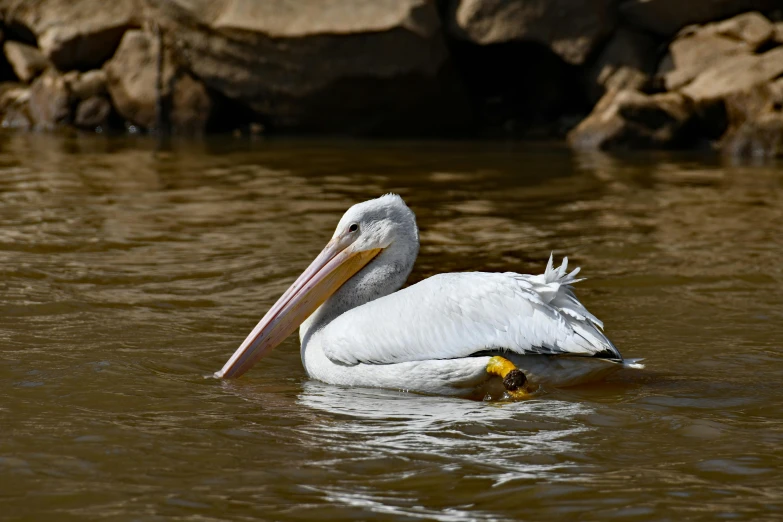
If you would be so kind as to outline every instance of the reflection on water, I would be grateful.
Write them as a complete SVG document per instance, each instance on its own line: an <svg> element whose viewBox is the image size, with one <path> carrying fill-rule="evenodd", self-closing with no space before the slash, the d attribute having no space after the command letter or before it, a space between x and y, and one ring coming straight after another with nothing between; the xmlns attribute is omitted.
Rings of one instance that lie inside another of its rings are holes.
<svg viewBox="0 0 783 522"><path fill-rule="evenodd" d="M375 390L361 390L330 387L319 383L307 383L298 404L330 413L329 422L317 423L307 429L323 443L328 443L348 460L360 460L381 455L406 459L445 458L455 459L448 467L454 470L474 467L483 471L475 476L491 479L496 486L513 479L553 477L553 472L566 464L536 464L524 461L521 457L539 454L555 455L574 449L575 443L567 439L586 429L574 421L575 415L588 413L590 409L577 403L548 400L500 404L475 403L463 400L450 400Z"/></svg>
<svg viewBox="0 0 783 522"><path fill-rule="evenodd" d="M592 412L589 408L578 403L553 400L495 404L415 395L383 390L342 388L311 381L304 383L293 407L297 412L307 412L307 422L297 428L297 443L311 451L328 454L317 466L339 475L339 480L306 485L305 489L338 508L344 506L378 514L448 521L473 520L477 517L495 518L491 514L464 508L433 509L420 505L413 483L427 480L428 474L478 481L491 488L516 480L559 480L558 470L574 465L562 453L575 450L579 433L587 429L575 417ZM266 394L257 389L240 388L233 390L258 407L268 406Z"/></svg>
<svg viewBox="0 0 783 522"><path fill-rule="evenodd" d="M0 134L0 513L12 519L211 520L394 519L485 520L725 518L751 520L779 518L783 509L783 391L783 285L783 167L727 165L715 158L690 155L574 155L557 147L521 144L283 141L184 143L162 148L146 139ZM628 357L645 357L648 371L620 374L598 386L547 391L532 400L510 404L481 403L384 391L326 386L306 379L293 337L242 380L227 383L202 378L219 368L264 312L325 243L341 213L351 204L390 191L400 192L417 214L423 247L411 280L454 270L541 271L551 251L568 256L589 279L578 286L579 295L606 324L608 334Z"/></svg>

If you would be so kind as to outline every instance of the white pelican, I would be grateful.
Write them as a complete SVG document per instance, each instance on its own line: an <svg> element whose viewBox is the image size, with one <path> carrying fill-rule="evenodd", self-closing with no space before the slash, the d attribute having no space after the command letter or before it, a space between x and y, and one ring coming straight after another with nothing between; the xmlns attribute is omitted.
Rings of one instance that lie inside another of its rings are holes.
<svg viewBox="0 0 783 522"><path fill-rule="evenodd" d="M390 194L352 206L342 217L330 241L313 262L269 310L215 377L228 378L241 376L300 326L301 359L309 377L331 384L388 388L434 394L478 397L503 395L522 398L534 385L567 386L600 379L623 367L641 367L636 361L626 361L602 331L602 322L584 308L571 289L579 269L567 274L567 257L559 268L553 268L551 255L544 275L475 272L438 274L400 291L413 267L420 246L415 216L399 196Z"/></svg>

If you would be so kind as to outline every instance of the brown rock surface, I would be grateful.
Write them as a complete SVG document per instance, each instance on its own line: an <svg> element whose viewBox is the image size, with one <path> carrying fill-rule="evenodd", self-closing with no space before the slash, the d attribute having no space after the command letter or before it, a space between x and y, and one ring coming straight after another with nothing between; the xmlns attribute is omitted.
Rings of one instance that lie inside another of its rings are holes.
<svg viewBox="0 0 783 522"><path fill-rule="evenodd" d="M772 80L783 75L783 47L778 47L761 54L740 54L728 57L704 71L695 79L681 90L685 94L697 102L702 102L722 98L730 94L748 89L755 86Z"/></svg>
<svg viewBox="0 0 783 522"><path fill-rule="evenodd" d="M650 95L631 90L610 90L598 103L591 114L568 134L568 143L576 149L597 149L604 150L626 148L678 148L686 144L690 138L688 128L694 116L694 108L687 98L677 93L669 93Z"/></svg>
<svg viewBox="0 0 783 522"><path fill-rule="evenodd" d="M533 41L545 44L569 63L581 65L600 42L610 34L616 23L616 0L594 0L575 2L571 0L452 0L449 7L448 24L450 32L456 37L474 42L482 45L510 41Z"/></svg>
<svg viewBox="0 0 783 522"><path fill-rule="evenodd" d="M377 0L370 2L359 0L326 1L318 0L299 0L295 2L288 0L270 0L263 2L252 0L173 0L174 4L219 31L235 31L239 30L262 34L271 38L299 38L329 34L340 35L363 34L370 32L380 32L401 28L425 38L436 32L439 24L437 14L429 0Z"/></svg>
<svg viewBox="0 0 783 522"><path fill-rule="evenodd" d="M3 51L6 57L18 79L25 83L29 83L52 64L46 58L36 47L15 41L6 41L3 45Z"/></svg>
<svg viewBox="0 0 783 522"><path fill-rule="evenodd" d="M29 86L19 83L5 82L0 84L0 112L4 111L11 105L19 102L20 100L26 103L29 99Z"/></svg>
<svg viewBox="0 0 783 522"><path fill-rule="evenodd" d="M704 26L703 30L745 42L751 50L756 51L765 45L774 41L776 36L776 28L766 17L757 12L748 12L736 16L727 20Z"/></svg>
<svg viewBox="0 0 783 522"><path fill-rule="evenodd" d="M81 100L85 100L92 97L106 94L107 90L107 82L106 71L99 69L81 73L77 71L72 71L63 75L67 83L74 98Z"/></svg>
<svg viewBox="0 0 783 522"><path fill-rule="evenodd" d="M171 100L169 118L171 127L180 133L195 134L203 134L206 130L212 111L212 100L204 85L185 72L178 76L174 83Z"/></svg>
<svg viewBox="0 0 783 522"><path fill-rule="evenodd" d="M119 115L136 125L149 129L157 127L157 106L159 97L167 97L169 86L173 77L172 67L164 67L160 93L158 89L157 45L148 34L139 29L126 32L113 58L105 64L104 69L106 73L107 87L114 106Z"/></svg>
<svg viewBox="0 0 783 522"><path fill-rule="evenodd" d="M670 37L686 26L692 24L701 24L717 20L721 20L747 11L765 11L780 8L780 0L628 0L621 3L620 8L621 16L638 27L666 37Z"/></svg>
<svg viewBox="0 0 783 522"><path fill-rule="evenodd" d="M716 34L697 32L680 37L673 41L669 48L669 57L662 63L659 73L664 79L665 85L668 90L675 90L687 84L706 70L724 61L728 58L736 55L749 56L751 50L744 42L732 39Z"/></svg>
<svg viewBox="0 0 783 522"><path fill-rule="evenodd" d="M106 128L109 124L109 120L112 110L111 104L105 97L96 95L88 98L80 102L77 107L75 112L74 123L77 127L94 130L98 128Z"/></svg>
<svg viewBox="0 0 783 522"><path fill-rule="evenodd" d="M2 120L0 124L3 128L8 128L26 130L32 127L32 120L29 113L30 88L25 85L7 82L0 85L0 112L2 115Z"/></svg>
<svg viewBox="0 0 783 522"><path fill-rule="evenodd" d="M140 30L131 30L126 33L115 55L105 66L107 86L116 111L124 118L132 123L145 129L155 129L159 123L177 134L196 134L204 132L212 112L211 98L204 85L185 71L177 68L167 51L162 58L162 77L158 79L158 45L152 36ZM162 121L157 122L160 109Z"/></svg>
<svg viewBox="0 0 783 522"><path fill-rule="evenodd" d="M34 81L30 88L29 111L34 126L39 129L49 130L61 125L69 123L71 118L71 101L70 94L67 84L63 78L50 69Z"/></svg>
<svg viewBox="0 0 783 522"><path fill-rule="evenodd" d="M774 47L776 34L775 27L767 18L756 12L748 12L726 20L701 26L691 26L682 30L669 46L669 54L660 66L659 73L664 78L666 89L673 90L683 88L702 75L707 73L706 79L698 82L713 81L715 77L713 71L736 67L736 76L745 76L731 81L742 82L748 79L754 83L758 81L750 78L759 75L765 76L763 71L755 69L774 68L775 57L755 58L757 52ZM720 74L719 80L725 83L726 72Z"/></svg>
<svg viewBox="0 0 783 522"><path fill-rule="evenodd" d="M149 0L159 11L155 14L178 60L210 89L253 109L266 124L275 129L358 133L394 131L421 132L428 128L448 129L467 118L466 104L454 94L458 80L448 72L448 54L442 36L434 3L426 0L346 0L342 2L222 0Z"/></svg>
<svg viewBox="0 0 783 522"><path fill-rule="evenodd" d="M772 157L783 157L783 77L773 82L761 85L727 96L725 100L730 127L720 142L721 149L726 153L733 156Z"/></svg>
<svg viewBox="0 0 783 522"><path fill-rule="evenodd" d="M135 0L112 0L108 1L84 0L0 0L0 13L4 17L6 25L20 25L28 29L36 38L40 49L57 68L63 71L75 69L86 70L98 67L112 55L127 28L139 26L142 2Z"/></svg>

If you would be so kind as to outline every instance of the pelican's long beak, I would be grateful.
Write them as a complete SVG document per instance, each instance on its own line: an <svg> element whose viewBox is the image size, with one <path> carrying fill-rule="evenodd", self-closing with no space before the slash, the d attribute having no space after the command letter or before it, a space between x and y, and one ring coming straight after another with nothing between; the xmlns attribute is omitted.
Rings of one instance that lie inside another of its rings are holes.
<svg viewBox="0 0 783 522"><path fill-rule="evenodd" d="M278 300L260 321L220 371L213 374L217 378L232 378L239 377L284 340L331 295L344 283L375 257L382 249L354 252L350 245L346 247L333 238L310 265Z"/></svg>

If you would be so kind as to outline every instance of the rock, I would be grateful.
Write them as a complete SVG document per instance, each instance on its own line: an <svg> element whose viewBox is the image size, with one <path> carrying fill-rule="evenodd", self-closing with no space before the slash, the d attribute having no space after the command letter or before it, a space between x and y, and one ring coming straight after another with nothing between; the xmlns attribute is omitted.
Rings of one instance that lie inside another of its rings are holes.
<svg viewBox="0 0 783 522"><path fill-rule="evenodd" d="M665 37L670 37L688 25L704 23L727 18L747 11L763 11L772 10L781 6L779 0L629 0L622 2L619 8L622 17L638 27Z"/></svg>
<svg viewBox="0 0 783 522"><path fill-rule="evenodd" d="M427 0L397 0L322 2L316 0L259 2L252 0L148 0L157 9L154 14L177 61L214 92L248 108L270 129L362 134L403 132L410 134L454 129L468 120L470 113L458 79L450 66L434 2Z"/></svg>
<svg viewBox="0 0 783 522"><path fill-rule="evenodd" d="M3 128L6 128L20 130L28 130L32 128L32 120L29 113L29 108L27 104L23 104L10 106L3 114L0 124Z"/></svg>
<svg viewBox="0 0 783 522"><path fill-rule="evenodd" d="M755 120L744 125L721 142L721 150L726 154L737 157L747 156L752 157L783 158L783 114L774 114L770 113L759 117Z"/></svg>
<svg viewBox="0 0 783 522"><path fill-rule="evenodd" d="M38 46L46 57L60 70L67 71L74 69L87 70L100 67L114 52L124 33L129 28L138 27L141 10L140 2L136 0L0 0L0 12L5 20L5 25L20 25L30 31L37 39Z"/></svg>
<svg viewBox="0 0 783 522"><path fill-rule="evenodd" d="M757 86L747 90L729 95L725 100L730 126L720 143L721 150L733 156L768 157L783 157L783 77L773 82Z"/></svg>
<svg viewBox="0 0 783 522"><path fill-rule="evenodd" d="M783 45L783 22L779 22L775 23L775 41L777 45Z"/></svg>
<svg viewBox="0 0 783 522"><path fill-rule="evenodd" d="M654 73L658 62L659 46L657 41L645 33L626 28L619 28L606 45L588 72L589 81L588 88L590 101L594 104L602 97L607 90L619 90L623 89L642 90L650 81Z"/></svg>
<svg viewBox="0 0 783 522"><path fill-rule="evenodd" d="M744 42L730 39L721 35L705 33L692 33L678 38L671 43L668 56L662 63L658 74L663 77L666 90L675 90L689 83L700 74L711 67L719 64L728 58L737 55L750 56L750 49Z"/></svg>
<svg viewBox="0 0 783 522"><path fill-rule="evenodd" d="M184 134L203 134L206 130L212 111L212 100L204 85L188 74L182 74L175 81L171 98L169 118L170 124L177 133Z"/></svg>
<svg viewBox="0 0 783 522"><path fill-rule="evenodd" d="M187 72L179 69L173 64L171 56L165 50L162 59L162 77L158 80L158 46L151 36L141 30L133 30L126 33L115 55L105 66L108 90L118 113L127 120L144 129L155 129L160 123L176 134L198 134L204 132L212 114L212 99L204 86ZM158 122L158 111L161 111L162 122Z"/></svg>
<svg viewBox="0 0 783 522"><path fill-rule="evenodd" d="M568 141L571 146L578 149L598 149L603 150L623 148L660 149L679 148L688 144L694 137L689 128L695 114L693 105L687 98L677 93L669 93L650 95L631 90L610 90L598 103L591 114L571 131L568 136Z"/></svg>
<svg viewBox="0 0 783 522"><path fill-rule="evenodd" d="M733 141L721 140L725 148L736 150L748 148L747 143L764 143L760 148L766 150L774 147L763 140L776 134L776 114L768 110L765 116L754 115L737 118L737 103L749 105L747 92L755 92L783 74L783 47L775 47L776 30L774 25L760 13L750 12L719 22L684 28L670 46L668 55L661 65L658 73L664 76L666 88L678 91L693 101L695 120L701 124L689 127L703 138L714 139L728 126ZM754 123L746 125L737 121Z"/></svg>
<svg viewBox="0 0 783 522"><path fill-rule="evenodd" d="M783 47L778 47L761 54L739 54L727 57L703 72L695 79L680 91L699 103L719 99L733 93L749 89L755 86L769 81L783 75Z"/></svg>
<svg viewBox="0 0 783 522"><path fill-rule="evenodd" d="M0 112L4 112L8 107L21 101L21 102L25 103L29 100L30 88L24 84L18 83L5 82L0 84Z"/></svg>
<svg viewBox="0 0 783 522"><path fill-rule="evenodd" d="M723 63L728 59L739 55L748 56L771 45L774 46L775 26L760 13L750 12L720 22L707 24L703 26L691 26L683 29L674 41L670 44L668 57L662 62L659 72L668 90L676 90L686 85L704 72Z"/></svg>
<svg viewBox="0 0 783 522"><path fill-rule="evenodd" d="M601 41L611 33L616 23L616 0L594 0L575 2L571 0L451 0L448 16L448 29L455 37L483 45L511 41L534 41L548 46L568 63L581 65Z"/></svg>
<svg viewBox="0 0 783 522"><path fill-rule="evenodd" d="M26 130L32 127L32 120L29 113L30 88L26 85L11 83L2 83L0 86L0 114L2 114L2 120L0 124L3 128L9 128Z"/></svg>
<svg viewBox="0 0 783 522"><path fill-rule="evenodd" d="M6 41L3 45L3 51L6 57L18 79L25 83L29 83L36 77L51 65L44 55L35 47L16 41Z"/></svg>
<svg viewBox="0 0 783 522"><path fill-rule="evenodd" d="M173 74L170 66L164 68L159 91L158 86L157 46L149 35L139 29L126 32L114 56L105 66L108 92L119 115L136 125L150 130L158 125L157 116L159 98L167 98Z"/></svg>
<svg viewBox="0 0 783 522"><path fill-rule="evenodd" d="M30 89L29 109L33 124L37 129L49 130L61 125L69 123L71 118L71 101L69 89L63 78L50 69L33 82Z"/></svg>
<svg viewBox="0 0 783 522"><path fill-rule="evenodd" d="M76 71L71 71L63 76L69 87L73 97L80 100L86 100L92 97L104 95L107 93L107 80L105 70L93 70L83 73Z"/></svg>
<svg viewBox="0 0 783 522"><path fill-rule="evenodd" d="M77 127L94 130L100 128L107 128L109 125L109 120L112 110L111 104L104 96L92 96L80 102L76 109L74 123Z"/></svg>
<svg viewBox="0 0 783 522"><path fill-rule="evenodd" d="M703 30L745 42L752 51L756 51L766 45L773 42L776 36L776 28L766 17L757 12L748 12L720 22L704 26Z"/></svg>

